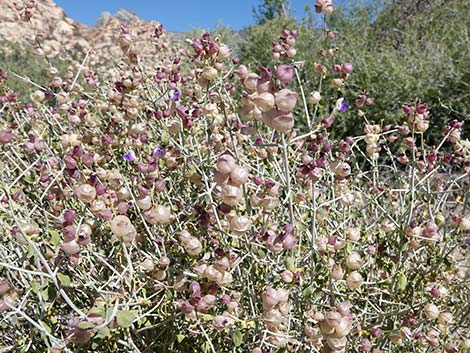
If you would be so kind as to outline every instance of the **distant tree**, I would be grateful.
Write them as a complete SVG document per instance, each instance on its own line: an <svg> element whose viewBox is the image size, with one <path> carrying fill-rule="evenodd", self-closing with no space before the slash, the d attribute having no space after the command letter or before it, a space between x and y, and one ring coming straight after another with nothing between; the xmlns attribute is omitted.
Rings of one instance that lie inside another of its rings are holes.
<svg viewBox="0 0 470 353"><path fill-rule="evenodd" d="M290 0L262 0L261 4L257 8L253 8L253 11L256 18L258 24L262 24L266 21L276 18L286 18L291 17Z"/></svg>

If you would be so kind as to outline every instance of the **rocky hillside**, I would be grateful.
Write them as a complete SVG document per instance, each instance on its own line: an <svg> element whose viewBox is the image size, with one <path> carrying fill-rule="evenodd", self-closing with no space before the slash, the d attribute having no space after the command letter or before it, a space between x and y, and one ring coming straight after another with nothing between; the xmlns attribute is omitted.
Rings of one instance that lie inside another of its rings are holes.
<svg viewBox="0 0 470 353"><path fill-rule="evenodd" d="M0 0L0 43L5 42L21 44L32 46L36 55L40 57L57 58L79 62L83 60L88 52L88 65L96 65L100 67L109 67L120 60L122 53L117 40L121 24L128 24L132 35L135 40L133 44L140 56L147 62L151 62L159 54L152 39L155 29L160 23L153 21L145 21L141 19L133 12L126 10L120 10L113 15L105 11L98 20L95 26L87 26L79 23L67 17L63 9L58 6L53 0L28 0L24 1ZM160 41L165 46L167 36L164 34ZM0 48L8 47L0 44Z"/></svg>

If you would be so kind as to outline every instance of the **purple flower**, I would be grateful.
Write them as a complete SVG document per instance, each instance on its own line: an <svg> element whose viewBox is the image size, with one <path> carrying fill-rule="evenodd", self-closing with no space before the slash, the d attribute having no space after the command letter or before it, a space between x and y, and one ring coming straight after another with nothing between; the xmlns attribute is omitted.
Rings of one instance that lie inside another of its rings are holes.
<svg viewBox="0 0 470 353"><path fill-rule="evenodd" d="M158 144L154 151L154 157L159 157L163 155L164 155L165 151L164 147L163 147L159 145Z"/></svg>
<svg viewBox="0 0 470 353"><path fill-rule="evenodd" d="M178 100L180 96L180 92L178 90L174 90L172 94L171 99L174 101L178 101Z"/></svg>
<svg viewBox="0 0 470 353"><path fill-rule="evenodd" d="M134 152L131 150L128 151L128 152L123 155L123 158L127 161L132 162L136 160L136 158Z"/></svg>
<svg viewBox="0 0 470 353"><path fill-rule="evenodd" d="M342 104L341 105L339 111L341 112L345 112L348 108L348 104L344 101L340 103Z"/></svg>

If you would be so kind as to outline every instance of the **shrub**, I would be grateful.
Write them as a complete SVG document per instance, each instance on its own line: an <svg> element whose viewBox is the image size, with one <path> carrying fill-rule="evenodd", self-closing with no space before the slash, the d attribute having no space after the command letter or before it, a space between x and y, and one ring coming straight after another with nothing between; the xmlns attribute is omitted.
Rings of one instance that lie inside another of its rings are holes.
<svg viewBox="0 0 470 353"><path fill-rule="evenodd" d="M0 128L1 184L0 306L3 347L20 352L118 352L122 351L195 352L351 351L400 352L418 349L455 351L468 349L468 261L470 222L468 211L468 175L470 171L470 142L462 136L462 121L453 120L447 124L438 146L427 146L424 136L432 127L429 106L419 102L399 108L400 122L396 127L372 122L367 112L373 101L365 94L347 102L342 96L358 65L347 62L337 63L329 40L322 40L324 54L317 63L297 61L296 52L301 36L295 29L283 29L270 54L279 61L249 69L232 56L229 48L206 33L192 40L188 48L162 52L162 61L152 69L142 66L128 27L123 25L118 37L124 61L117 81L102 83L91 68L81 70L83 84L77 84L73 68L63 77L57 69L49 68L49 82L43 90L34 87L30 103L22 104L10 90L8 74L0 71L2 124ZM365 119L362 134L333 138L330 133L339 117L351 111ZM302 70L311 64L316 74L316 91L304 89ZM317 0L317 10L330 14L331 0ZM159 26L153 39L158 42L164 34ZM331 32L323 32L325 38L333 39Z"/></svg>

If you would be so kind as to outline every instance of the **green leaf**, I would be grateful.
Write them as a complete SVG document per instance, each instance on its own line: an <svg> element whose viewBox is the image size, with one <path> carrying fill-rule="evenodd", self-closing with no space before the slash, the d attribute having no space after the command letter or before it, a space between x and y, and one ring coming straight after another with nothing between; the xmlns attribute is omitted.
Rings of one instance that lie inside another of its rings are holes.
<svg viewBox="0 0 470 353"><path fill-rule="evenodd" d="M33 292L33 293L38 294L41 288L41 287L40 283L36 282L37 281L32 281L31 284L31 288Z"/></svg>
<svg viewBox="0 0 470 353"><path fill-rule="evenodd" d="M285 263L286 268L291 271L294 272L296 271L295 262L295 258L291 257L287 257L289 258L286 258Z"/></svg>
<svg viewBox="0 0 470 353"><path fill-rule="evenodd" d="M50 241L53 246L55 246L59 245L61 241L61 237L59 232L57 230L49 229L48 231L51 236L51 237Z"/></svg>
<svg viewBox="0 0 470 353"><path fill-rule="evenodd" d="M86 330L91 329L92 329L96 326L95 325L89 322L85 321L81 322L76 326L80 329Z"/></svg>
<svg viewBox="0 0 470 353"><path fill-rule="evenodd" d="M302 292L302 297L306 297L307 298L311 296L313 291L313 290L312 286L309 286L305 288Z"/></svg>
<svg viewBox="0 0 470 353"><path fill-rule="evenodd" d="M178 343L181 343L186 337L185 335L179 334L176 336L177 338Z"/></svg>
<svg viewBox="0 0 470 353"><path fill-rule="evenodd" d="M65 274L57 273L57 276L61 285L65 287L69 287L71 283L71 280L69 276Z"/></svg>
<svg viewBox="0 0 470 353"><path fill-rule="evenodd" d="M401 272L398 276L398 285L399 287L402 291L406 289L408 281L406 275L405 275L402 273Z"/></svg>
<svg viewBox="0 0 470 353"><path fill-rule="evenodd" d="M170 137L167 131L163 131L161 135L161 139L160 139L162 144L164 145L168 145Z"/></svg>
<svg viewBox="0 0 470 353"><path fill-rule="evenodd" d="M52 332L51 328L43 321L41 319L40 321L42 325L49 334Z"/></svg>
<svg viewBox="0 0 470 353"><path fill-rule="evenodd" d="M235 330L232 335L232 339L235 347L240 347L243 341L243 333L239 330Z"/></svg>
<svg viewBox="0 0 470 353"><path fill-rule="evenodd" d="M129 327L131 326L133 321L137 316L138 311L136 310L122 310L117 312L117 322L118 326L123 327Z"/></svg>
<svg viewBox="0 0 470 353"><path fill-rule="evenodd" d="M101 327L97 329L97 331L95 335L96 338L103 338L101 339L107 338L110 334L110 330L109 328L105 326L106 327Z"/></svg>

